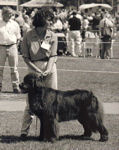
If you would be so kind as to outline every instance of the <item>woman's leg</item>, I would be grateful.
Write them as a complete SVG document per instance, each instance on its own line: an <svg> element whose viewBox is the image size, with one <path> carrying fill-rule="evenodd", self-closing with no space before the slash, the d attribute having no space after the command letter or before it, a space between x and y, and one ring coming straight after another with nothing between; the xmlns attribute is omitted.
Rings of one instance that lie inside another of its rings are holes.
<svg viewBox="0 0 119 150"><path fill-rule="evenodd" d="M27 95L26 102L26 106L24 112L23 121L22 122L21 135L26 135L27 137L30 127L30 126L32 122L32 114L29 107L28 101L28 97Z"/></svg>

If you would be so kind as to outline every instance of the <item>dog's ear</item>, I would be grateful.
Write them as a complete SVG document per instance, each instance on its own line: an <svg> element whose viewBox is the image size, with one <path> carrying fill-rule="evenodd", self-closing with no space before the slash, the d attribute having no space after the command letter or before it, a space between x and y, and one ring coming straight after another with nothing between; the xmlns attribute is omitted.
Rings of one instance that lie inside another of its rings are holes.
<svg viewBox="0 0 119 150"><path fill-rule="evenodd" d="M33 78L32 79L32 86L34 87L38 87L42 86L44 78L43 76L38 74L34 74Z"/></svg>
<svg viewBox="0 0 119 150"><path fill-rule="evenodd" d="M28 86L29 84L29 89L30 87L33 88L38 87L42 85L43 83L44 77L36 73L32 73L28 74L24 79L24 81Z"/></svg>
<svg viewBox="0 0 119 150"><path fill-rule="evenodd" d="M33 88L37 86L37 83L39 79L39 76L36 74L34 74L32 80L32 86Z"/></svg>
<svg viewBox="0 0 119 150"><path fill-rule="evenodd" d="M24 77L24 84L26 85L30 88L34 88L36 85L36 81L37 77L36 74L31 73L29 74Z"/></svg>

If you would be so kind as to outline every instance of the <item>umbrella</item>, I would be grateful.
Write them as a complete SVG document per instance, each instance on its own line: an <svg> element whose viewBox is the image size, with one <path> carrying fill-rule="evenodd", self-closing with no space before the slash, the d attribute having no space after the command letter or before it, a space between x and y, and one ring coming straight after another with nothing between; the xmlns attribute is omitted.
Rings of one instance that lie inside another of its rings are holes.
<svg viewBox="0 0 119 150"><path fill-rule="evenodd" d="M84 4L79 6L79 9L82 10L89 9L90 8L101 7L106 9L110 9L111 11L112 7L110 5L106 4L100 4L92 3L90 4Z"/></svg>
<svg viewBox="0 0 119 150"><path fill-rule="evenodd" d="M20 6L25 7L63 7L63 4L57 2L53 3L51 1L43 0L45 1L38 0L40 1L36 0L38 1L34 0L32 0L30 1L25 3L20 5Z"/></svg>

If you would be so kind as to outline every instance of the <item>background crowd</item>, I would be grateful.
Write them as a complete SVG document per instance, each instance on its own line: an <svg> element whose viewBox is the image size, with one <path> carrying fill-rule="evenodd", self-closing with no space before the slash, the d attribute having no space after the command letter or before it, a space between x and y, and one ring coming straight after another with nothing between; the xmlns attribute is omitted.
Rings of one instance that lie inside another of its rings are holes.
<svg viewBox="0 0 119 150"><path fill-rule="evenodd" d="M54 18L50 19L48 26L48 29L54 32L57 37L58 41L57 50L57 55L66 55L76 57L93 56L95 51L97 51L96 57L103 59L110 59L110 50L112 47L112 39L118 36L118 32L119 28L118 26L119 14L115 18L108 10L104 9L98 9L94 12L92 11L88 11L82 12L75 9L68 10L64 9L57 9L56 8L52 9ZM39 10L38 8L32 9L23 9L18 12L10 8L4 7L1 13L0 26L0 54L1 52L0 59L0 92L2 88L3 71L6 59L8 57L10 68L11 66L11 76L14 93L19 93L18 87L19 79L19 75L17 70L18 62L18 51L22 56L22 47L21 46L23 42L23 38L27 33L30 30L34 29L33 20L35 16Z"/></svg>
<svg viewBox="0 0 119 150"><path fill-rule="evenodd" d="M58 40L58 52L57 50L58 55L71 55L75 57L80 56L85 56L83 55L89 56L93 56L93 53L91 49L93 49L95 42L97 43L98 41L98 53L97 56L101 58L110 58L109 54L111 46L111 44L107 46L107 42L111 42L111 39L115 37L118 30L118 13L116 17L107 10L105 9L99 9L98 8L96 12L90 11L81 12L74 9L69 10L65 9L59 9L55 8L53 10L55 17L56 18L52 20L50 28L57 34ZM30 28L33 28L32 24L32 20L35 14L38 10L37 8L33 9L27 9L29 8L25 9L21 9L23 10L13 14L13 19L18 22L19 26L20 26L21 32L22 37ZM103 28L107 28L111 31L109 37L103 38L104 34L103 32ZM80 23L81 24L77 25L76 25L76 21L73 22L72 25L70 23L70 18L75 17L77 21L78 19ZM99 44L100 42L106 43L107 50L105 52L105 45L103 45ZM106 20L105 25L103 25L102 20ZM100 50L103 49L104 53ZM19 46L19 52L21 51ZM85 55L84 52L84 47L85 49ZM75 33L73 33L77 31L79 32ZM72 14L76 14L75 16ZM73 26L73 30L72 27L70 27ZM77 26L78 26L78 30L77 27Z"/></svg>
<svg viewBox="0 0 119 150"><path fill-rule="evenodd" d="M84 55L83 48L84 50L84 42L87 42L86 48L85 55L90 56L94 55L91 51L91 50L94 45L95 41L94 42L90 39L95 39L99 42L101 38L103 42L109 42L110 40L107 41L107 37L106 36L106 41L102 38L102 31L101 27L104 28L103 25L100 25L102 19L106 18L106 22L107 26L105 26L105 27L109 26L110 22L111 21L113 25L111 25L110 30L112 30L111 34L111 38L114 38L116 31L118 31L118 20L119 15L117 14L115 18L108 10L99 8L96 12L91 11L91 10L87 12L87 11L84 12L78 11L74 9L69 10L65 9L60 9L54 8L56 9L53 9L55 17L56 18L52 20L50 28L57 34L58 38L58 55L71 55L75 57ZM33 18L35 14L38 10L38 8L31 9L27 8L25 8L18 12L14 12L12 18L14 20L19 24L21 31L21 36L23 37L24 34L31 28L33 28L32 21ZM76 21L73 22L71 26L70 21L71 23L70 19L75 16L73 15L74 11L76 13L75 17L77 18L75 19L80 21L80 25L76 25ZM102 58L109 58L108 55L110 55L106 52L105 56L102 56L101 52L101 48L98 48L99 52L98 56ZM78 30L79 32L75 34L74 30ZM73 26L73 35L71 34L72 30L72 26ZM21 54L20 45L19 47L19 51ZM76 26L78 26L78 29L75 29ZM78 37L77 39L76 34ZM75 53L74 51L75 48ZM22 38L21 39L22 42Z"/></svg>

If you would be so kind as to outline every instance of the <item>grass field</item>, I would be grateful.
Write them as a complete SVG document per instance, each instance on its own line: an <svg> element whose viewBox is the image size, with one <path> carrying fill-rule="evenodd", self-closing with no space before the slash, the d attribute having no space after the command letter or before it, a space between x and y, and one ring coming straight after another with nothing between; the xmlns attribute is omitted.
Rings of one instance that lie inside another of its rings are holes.
<svg viewBox="0 0 119 150"><path fill-rule="evenodd" d="M37 127L38 134L37 132L36 134L35 119L33 121L29 135L28 140L24 142L20 141L19 135L20 135L21 122L23 114L23 112L1 112L0 115L0 150L119 150L119 124L118 126L119 120L119 116L117 115L106 115L105 118L105 124L109 132L109 140L108 142L104 142L102 143L98 141L99 137L99 134L93 134L92 137L95 140L89 141L84 141L80 140L79 135L81 135L83 132L82 126L76 121L73 121L60 123L60 136L61 136L60 140L53 144L49 142L39 142L37 138L39 132Z"/></svg>
<svg viewBox="0 0 119 150"><path fill-rule="evenodd" d="M19 134L20 136L21 123L23 112L0 112L0 150L119 150L119 115L105 115L105 124L109 132L109 141L102 143L98 141L99 137L99 134L95 134L94 133L92 137L96 140L88 141L83 141L78 138L83 132L82 126L76 121L73 121L60 123L60 131L61 139L53 144L51 143L39 142L37 138L39 132L37 128L37 132L36 134L35 118L33 121L29 135L28 140L24 142L20 141ZM64 90L68 89L81 88L87 89L93 91L100 101L105 102L119 102L119 71L119 59L102 60L93 58L78 58L64 57L60 57L57 62L58 74L58 85L59 89ZM3 91L8 93L0 93L0 100L4 100L8 99L12 101L19 101L17 100L25 101L25 95L21 94L16 95L8 92L12 92L12 87L10 81L10 70L6 67L4 72ZM21 57L19 59L19 66L20 80L21 82L25 74L27 74L27 69ZM7 62L6 65L7 67Z"/></svg>
<svg viewBox="0 0 119 150"><path fill-rule="evenodd" d="M81 88L85 89L92 90L97 97L103 102L119 102L119 76L119 60L117 59L103 60L92 58L78 58L64 57L60 57L57 62L58 74L58 88L62 90L71 89ZM10 75L10 71L8 67L6 67L4 73L3 87L3 91L11 92L12 90ZM19 59L19 67L20 81L22 81L25 74L26 75L27 73L27 68L21 56ZM18 95L17 99L22 99L23 95ZM10 94L8 94L9 98L10 98ZM11 95L12 98L14 96L12 95Z"/></svg>

